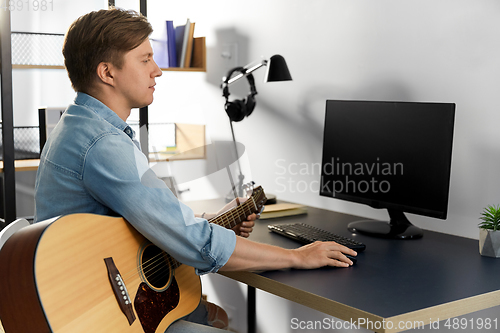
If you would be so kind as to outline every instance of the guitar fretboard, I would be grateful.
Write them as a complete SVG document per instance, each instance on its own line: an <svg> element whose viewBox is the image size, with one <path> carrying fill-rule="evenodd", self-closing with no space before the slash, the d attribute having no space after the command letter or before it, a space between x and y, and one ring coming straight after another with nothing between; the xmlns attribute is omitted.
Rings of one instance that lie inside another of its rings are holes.
<svg viewBox="0 0 500 333"><path fill-rule="evenodd" d="M209 220L210 223L214 223L225 227L229 229L233 228L238 224L246 220L247 216L252 214L258 212L258 208L254 200L253 196L252 196L242 204Z"/></svg>

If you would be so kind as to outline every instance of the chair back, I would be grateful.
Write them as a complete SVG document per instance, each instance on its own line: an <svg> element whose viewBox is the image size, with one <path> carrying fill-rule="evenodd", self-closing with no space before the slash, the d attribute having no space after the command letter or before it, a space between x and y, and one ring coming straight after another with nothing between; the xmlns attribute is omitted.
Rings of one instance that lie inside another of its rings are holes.
<svg viewBox="0 0 500 333"><path fill-rule="evenodd" d="M10 237L16 232L24 227L28 226L31 224L25 219L21 218L14 221L5 227L5 228L0 231L0 250L8 239Z"/></svg>

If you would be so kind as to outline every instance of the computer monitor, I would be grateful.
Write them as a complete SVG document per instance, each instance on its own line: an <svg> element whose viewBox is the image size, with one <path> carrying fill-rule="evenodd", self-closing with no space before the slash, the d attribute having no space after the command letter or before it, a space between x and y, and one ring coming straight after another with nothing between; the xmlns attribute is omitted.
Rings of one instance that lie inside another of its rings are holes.
<svg viewBox="0 0 500 333"><path fill-rule="evenodd" d="M390 221L357 221L349 224L348 229L352 232L387 238L413 239L422 237L423 231L409 222L405 212L443 219L447 217L454 123L455 103L433 103L378 101L327 100L324 133L320 195L368 205L374 208L384 208L388 210Z"/></svg>

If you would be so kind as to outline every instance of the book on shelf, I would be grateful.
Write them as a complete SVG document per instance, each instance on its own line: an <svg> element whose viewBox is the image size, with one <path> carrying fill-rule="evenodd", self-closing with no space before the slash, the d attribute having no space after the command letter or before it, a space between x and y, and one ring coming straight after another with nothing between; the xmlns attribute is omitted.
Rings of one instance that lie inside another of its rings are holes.
<svg viewBox="0 0 500 333"><path fill-rule="evenodd" d="M177 57L176 52L176 42L175 29L173 23L173 21L168 20L166 22L167 44L168 63L168 67L178 67Z"/></svg>
<svg viewBox="0 0 500 333"><path fill-rule="evenodd" d="M187 35L184 39L186 43L186 51L185 55L184 68L187 68L191 66L191 62L193 49L193 45L194 31L195 24L194 22L190 22L189 26L189 30L188 30ZM186 32L187 30L185 30L185 34ZM186 28L187 29L187 25Z"/></svg>
<svg viewBox="0 0 500 333"><path fill-rule="evenodd" d="M191 61L191 67L194 68L205 68L206 51L205 46L205 42L206 38L204 37L198 37L193 39L193 49Z"/></svg>
<svg viewBox="0 0 500 333"><path fill-rule="evenodd" d="M265 205L264 211L260 214L260 219L266 219L280 217L298 215L303 214L307 214L307 207L303 205L299 204L285 203L276 203L278 204Z"/></svg>
<svg viewBox="0 0 500 333"><path fill-rule="evenodd" d="M180 67L183 65L182 55L184 36L185 27L186 26L183 25L175 27L175 44L176 50L177 66Z"/></svg>
<svg viewBox="0 0 500 333"><path fill-rule="evenodd" d="M194 33L195 23L187 19L186 24L175 27L173 21L167 20L161 39L151 39L155 55L155 60L160 68L176 67L179 68L191 68L189 67L201 68L205 68L205 37L194 38Z"/></svg>
<svg viewBox="0 0 500 333"><path fill-rule="evenodd" d="M191 24L190 19L187 19L186 24L183 26L182 31L182 37L181 41L182 41L180 50L179 67L183 68L186 67L186 59L188 43L191 26Z"/></svg>

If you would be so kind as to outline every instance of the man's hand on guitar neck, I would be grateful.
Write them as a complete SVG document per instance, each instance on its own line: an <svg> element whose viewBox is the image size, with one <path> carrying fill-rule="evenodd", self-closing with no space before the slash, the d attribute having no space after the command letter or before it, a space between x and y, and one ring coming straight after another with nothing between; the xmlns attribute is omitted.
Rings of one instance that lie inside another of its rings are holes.
<svg viewBox="0 0 500 333"><path fill-rule="evenodd" d="M253 230L254 224L255 226L255 220L259 217L255 214L254 214L247 216L247 221L245 221L237 225L232 229L236 234L237 235L247 238Z"/></svg>
<svg viewBox="0 0 500 333"><path fill-rule="evenodd" d="M240 223L235 226L232 230L239 236L247 238L253 230L255 224L255 220L259 218L260 216L256 214L252 214L247 216L247 220ZM238 204L237 199L241 205L243 203L248 199L244 197L240 197L240 198L232 200L216 213L204 213L202 218L209 220L227 211L235 208ZM197 215L198 217L202 217L201 215Z"/></svg>
<svg viewBox="0 0 500 333"><path fill-rule="evenodd" d="M239 236L247 238L253 230L255 224L255 220L260 217L256 214L252 214L247 216L247 220L241 223L236 225L232 230ZM248 199L244 197L240 197L233 200L222 208L217 214L218 215L231 209L234 209L238 205L243 203ZM238 202L239 199L239 204Z"/></svg>

